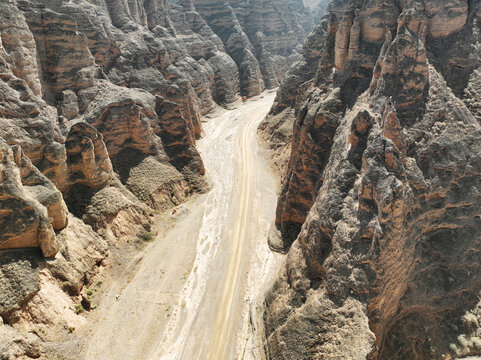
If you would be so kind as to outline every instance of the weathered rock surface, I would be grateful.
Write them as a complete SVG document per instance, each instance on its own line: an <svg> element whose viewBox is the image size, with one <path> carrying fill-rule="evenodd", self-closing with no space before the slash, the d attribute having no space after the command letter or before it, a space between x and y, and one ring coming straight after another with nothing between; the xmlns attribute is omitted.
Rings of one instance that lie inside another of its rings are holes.
<svg viewBox="0 0 481 360"><path fill-rule="evenodd" d="M34 36L37 46L37 55L40 60L42 79L43 97L48 103L53 104L60 99L62 91L69 89L76 93L94 85L97 70L94 59L86 45L86 36L78 32L77 23L69 16L57 13L48 9L34 10L31 3L21 3L20 9L24 10L25 17L30 29Z"/></svg>
<svg viewBox="0 0 481 360"><path fill-rule="evenodd" d="M13 328L6 326L0 326L0 337L3 341L0 345L0 356L4 359L10 360L19 359L39 359L44 352L44 348L40 339L32 333L22 333L13 329Z"/></svg>
<svg viewBox="0 0 481 360"><path fill-rule="evenodd" d="M297 162L304 172L314 172L323 167L323 163L303 167L303 158L295 159L297 152L292 152L293 156L289 159L290 150L292 142L294 125L295 120L302 110L303 116L307 115L307 104L302 101L311 101L304 95L314 82L319 63L321 58L325 68L329 68L334 65L334 58L333 53L328 51L329 46L334 47L338 22L335 17L325 17L307 38L303 46L302 59L298 61L291 67L279 89L273 106L266 118L261 124L259 129L262 136L274 151L275 163L283 180L281 200L277 203L276 228L281 230L287 246L294 240L315 197L315 190L320 184L317 178L311 176L304 180L287 172L287 163ZM293 185L299 192L301 187L300 183L293 184L297 181L304 181L303 187L309 182L308 188L312 191L302 191L307 199L300 199L295 192L291 195L290 187ZM283 248L282 241L272 230L270 238L271 246L277 249ZM316 99L327 99L329 95L327 87L316 94ZM302 141L301 136L306 136L310 139L309 131L302 133L296 130L297 137ZM316 120L308 123L316 123L316 127L328 125ZM309 117L317 117L316 110L312 109ZM302 206L297 209L293 209L294 202ZM305 152L303 156L311 157L312 153ZM326 77L331 77L326 70ZM332 140L326 138L327 144ZM328 145L324 152L329 150ZM334 96L340 97L340 93Z"/></svg>
<svg viewBox="0 0 481 360"><path fill-rule="evenodd" d="M31 298L34 294L38 292L40 288L38 270L39 264L41 261L41 255L39 250L6 250L2 251L0 259L0 282L2 290L0 297L0 315L4 319L13 311L17 309Z"/></svg>
<svg viewBox="0 0 481 360"><path fill-rule="evenodd" d="M124 186L142 180L139 174L135 181L124 175L139 164L122 164L117 158L127 152L136 151L141 158L152 156L166 176L150 176L150 193L165 193L164 195L147 199L137 192L133 193L154 208L166 208L167 204L179 203L193 190L188 186L204 173L202 162L195 148L195 140L201 133L200 116L214 107L214 97L219 101L234 101L238 86L237 66L224 51L223 44L191 6L172 6L166 3L150 11L150 19L137 3L131 10L130 5L96 4L80 1L67 3L44 1L37 4L25 1L2 3L1 35L2 98L0 135L11 145L18 145L37 168L50 179L64 195L71 211L82 218L91 220L98 230L102 228L100 219L113 221L122 207L137 219L141 229L150 221L149 212ZM108 217L99 208L101 196L95 197L96 193L111 187L117 188L108 191L118 194L120 202L131 205L130 211L124 205L116 210L106 209ZM54 243L55 233L41 224L43 243ZM39 245L38 235L21 238L31 246ZM10 245L4 247L16 247L16 241L9 232ZM59 229L61 221L54 217L54 229ZM125 87L138 87L146 90L130 90ZM49 205L49 212L61 211ZM94 213L87 213L93 203Z"/></svg>
<svg viewBox="0 0 481 360"><path fill-rule="evenodd" d="M72 124L65 141L66 159L69 179L68 182L72 187L77 184L81 184L94 189L105 186L112 178L113 172L112 166L103 137L95 128L83 122Z"/></svg>
<svg viewBox="0 0 481 360"><path fill-rule="evenodd" d="M289 82L309 80L301 68L294 69L281 87L276 103L264 125L264 129L276 128L295 117L291 156L278 205L277 228L271 231L271 246L288 251L286 262L266 299L265 324L268 359L313 359L336 358L363 359L452 359L481 355L479 344L479 268L476 254L480 251L477 197L481 194L480 127L478 110L480 25L475 1L436 1L438 2L332 1L318 43L317 71L304 92L288 91ZM276 116L284 112L288 119Z"/></svg>
<svg viewBox="0 0 481 360"><path fill-rule="evenodd" d="M195 0L195 7L207 22L212 29L221 39L229 55L233 58L236 63L240 73L240 86L241 94L247 96L253 96L261 93L264 89L264 84L258 59L254 56L254 48L238 20L236 14L228 2L208 0Z"/></svg>
<svg viewBox="0 0 481 360"><path fill-rule="evenodd" d="M304 6L303 1L268 0L238 1L194 0L195 7L214 31L222 40L228 53L236 62L239 68L241 83L241 95L250 96L259 94L265 87L270 89L278 86L288 68L298 57L296 48L314 26L313 16Z"/></svg>
<svg viewBox="0 0 481 360"><path fill-rule="evenodd" d="M55 257L46 262L40 251L35 249L3 250L0 257L0 285L2 289L0 297L0 312L2 319L0 326L0 356L7 359L28 358L47 358L41 339L53 341L58 340L59 334L83 323L85 319L74 313L76 297L85 285L89 285L107 254L107 243L82 221L69 215L69 225L58 233L59 251ZM51 338L44 338L52 329Z"/></svg>
<svg viewBox="0 0 481 360"><path fill-rule="evenodd" d="M67 209L61 194L49 180L37 170L23 153L19 146L10 147L0 138L0 171L1 179L0 188L1 216L0 220L2 231L0 237L0 249L24 248L29 247L40 247L45 257L53 257L57 253L58 245L54 230L60 230L66 227L68 223L67 214Z"/></svg>

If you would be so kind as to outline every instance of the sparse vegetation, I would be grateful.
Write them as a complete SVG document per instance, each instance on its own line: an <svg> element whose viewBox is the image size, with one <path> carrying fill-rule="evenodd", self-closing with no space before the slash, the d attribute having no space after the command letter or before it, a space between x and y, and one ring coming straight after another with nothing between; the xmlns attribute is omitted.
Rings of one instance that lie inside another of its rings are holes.
<svg viewBox="0 0 481 360"><path fill-rule="evenodd" d="M144 230L144 231L140 233L139 237L142 241L147 242L153 240L154 236L152 232L150 231Z"/></svg>
<svg viewBox="0 0 481 360"><path fill-rule="evenodd" d="M72 327L72 326L68 328L68 333L70 334L74 332L75 331L75 327Z"/></svg>
<svg viewBox="0 0 481 360"><path fill-rule="evenodd" d="M77 304L75 308L75 311L77 315L83 313L85 310L82 304Z"/></svg>
<svg viewBox="0 0 481 360"><path fill-rule="evenodd" d="M450 351L454 353L457 353L458 348L457 348L456 344L452 343L449 346Z"/></svg>
<svg viewBox="0 0 481 360"><path fill-rule="evenodd" d="M474 348L479 349L477 350L481 349L481 339L478 337L472 337L471 340L471 342Z"/></svg>
<svg viewBox="0 0 481 360"><path fill-rule="evenodd" d="M93 292L92 289L89 289L87 292L87 296L92 296Z"/></svg>

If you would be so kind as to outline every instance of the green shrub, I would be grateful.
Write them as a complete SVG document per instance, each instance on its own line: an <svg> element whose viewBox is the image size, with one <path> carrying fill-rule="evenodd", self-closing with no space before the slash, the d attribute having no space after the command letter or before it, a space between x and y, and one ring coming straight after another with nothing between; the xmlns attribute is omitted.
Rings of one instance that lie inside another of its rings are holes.
<svg viewBox="0 0 481 360"><path fill-rule="evenodd" d="M152 232L145 230L139 235L139 237L140 239L146 242L148 242L152 240L153 238L154 237Z"/></svg>
<svg viewBox="0 0 481 360"><path fill-rule="evenodd" d="M75 308L76 314L79 314L85 311L85 310L82 304L77 304Z"/></svg>
<svg viewBox="0 0 481 360"><path fill-rule="evenodd" d="M471 340L472 345L477 349L481 349L481 339L478 337L472 337Z"/></svg>

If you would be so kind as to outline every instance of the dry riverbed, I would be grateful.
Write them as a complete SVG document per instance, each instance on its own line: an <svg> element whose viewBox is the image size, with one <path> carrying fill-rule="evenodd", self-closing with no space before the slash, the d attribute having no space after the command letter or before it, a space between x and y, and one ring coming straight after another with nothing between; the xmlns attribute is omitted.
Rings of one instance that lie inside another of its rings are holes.
<svg viewBox="0 0 481 360"><path fill-rule="evenodd" d="M262 334L262 321L257 315L262 303L261 299L274 268L279 262L279 257L268 250L266 239L269 226L274 217L276 198L276 182L267 163L265 151L258 144L256 129L273 102L276 93L270 92L250 100L245 104L238 103L232 110L220 109L204 120L204 136L198 143L198 148L204 160L210 189L208 193L196 196L171 213L164 215L159 221L157 238L118 272L119 278L112 277L104 287L105 293L95 314L89 315L88 325L75 336L83 339L83 359L181 359L259 359L263 356L260 341Z"/></svg>

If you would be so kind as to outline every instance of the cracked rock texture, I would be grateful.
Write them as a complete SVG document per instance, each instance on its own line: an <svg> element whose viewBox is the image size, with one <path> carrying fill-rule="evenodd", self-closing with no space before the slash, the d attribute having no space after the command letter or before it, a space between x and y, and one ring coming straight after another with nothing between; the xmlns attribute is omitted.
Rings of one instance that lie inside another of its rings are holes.
<svg viewBox="0 0 481 360"><path fill-rule="evenodd" d="M349 1L335 0L330 3L328 11L304 45L303 57L289 72L279 90L275 104L260 130L281 158L286 149L292 148L286 169L278 204L276 223L271 229L269 241L272 248L287 252L285 263L266 298L264 311L267 357L271 359L455 359L481 357L479 293L481 289L479 264L480 230L481 161L479 143L481 128L479 112L481 56L481 27L478 1L458 0L426 1L401 1L381 0Z"/></svg>

